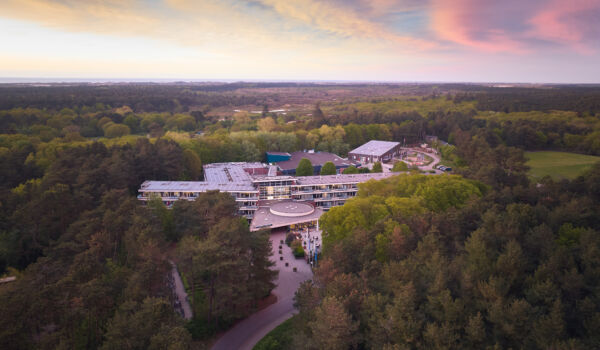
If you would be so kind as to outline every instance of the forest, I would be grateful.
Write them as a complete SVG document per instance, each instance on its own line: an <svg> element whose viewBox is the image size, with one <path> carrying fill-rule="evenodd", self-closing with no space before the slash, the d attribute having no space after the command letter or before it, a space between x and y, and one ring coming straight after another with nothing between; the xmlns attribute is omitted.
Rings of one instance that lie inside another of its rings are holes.
<svg viewBox="0 0 600 350"><path fill-rule="evenodd" d="M17 276L16 282L0 284L0 348L173 349L205 348L213 335L255 311L260 300L270 294L276 273L270 269L268 232L249 233L247 221L235 216L235 202L227 194L211 193L167 209L158 201L142 207L136 199L138 187L145 180L201 180L202 164L230 161L264 161L264 152L315 149L345 156L349 150L373 139L419 144L428 134L437 136L443 162L453 165L453 176L404 175L361 185L358 197L322 216L325 247L313 280L304 284L295 297L300 314L291 321L289 348L330 349L485 349L522 348L587 349L600 347L600 164L571 180L533 179L529 176L525 151L552 150L600 156L600 88L592 86L559 86L496 88L488 85L437 84L425 86L243 83L195 84L61 84L48 86L0 85L0 276ZM187 323L174 310L167 280L172 261L176 261L190 295L195 317Z"/></svg>

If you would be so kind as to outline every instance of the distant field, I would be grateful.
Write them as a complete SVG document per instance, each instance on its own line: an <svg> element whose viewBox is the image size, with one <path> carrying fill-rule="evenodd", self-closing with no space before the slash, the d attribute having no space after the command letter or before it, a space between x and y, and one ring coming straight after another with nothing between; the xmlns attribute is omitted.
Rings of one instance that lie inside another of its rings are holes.
<svg viewBox="0 0 600 350"><path fill-rule="evenodd" d="M531 168L528 174L534 178L540 178L544 176L549 175L555 179L559 179L563 178L572 179L581 174L595 163L600 161L600 157L563 152L542 151L538 152L525 152L528 159L527 165Z"/></svg>
<svg viewBox="0 0 600 350"><path fill-rule="evenodd" d="M355 110L359 112L388 113L417 112L424 116L431 112L443 111L460 112L466 112L475 109L475 101L467 101L456 104L454 102L443 97L425 99L420 97L414 97L412 98L401 98L370 102L362 101L364 102L345 103L323 106L324 111L330 113L348 113Z"/></svg>

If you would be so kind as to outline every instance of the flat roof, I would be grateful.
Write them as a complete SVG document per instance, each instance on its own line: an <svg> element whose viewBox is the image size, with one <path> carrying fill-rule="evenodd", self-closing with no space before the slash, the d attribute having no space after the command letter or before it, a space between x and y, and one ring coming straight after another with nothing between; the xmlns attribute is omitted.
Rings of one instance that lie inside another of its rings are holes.
<svg viewBox="0 0 600 350"><path fill-rule="evenodd" d="M267 168L264 164L256 162L251 163L249 162L232 162L230 163L211 163L203 166L204 171L204 175L206 182L217 183L244 183L251 184L251 176L243 169L248 168L250 169L255 168Z"/></svg>
<svg viewBox="0 0 600 350"><path fill-rule="evenodd" d="M269 207L261 207L257 210L256 210L250 225L250 231L256 231L262 229L268 229L288 226L291 225L318 220L324 212L321 208L315 207L313 212L307 215L291 217L277 215L272 213ZM296 202L292 201L283 201L278 203L288 203L292 204Z"/></svg>
<svg viewBox="0 0 600 350"><path fill-rule="evenodd" d="M222 192L247 192L258 193L258 190L250 183L240 183L232 182L222 183L202 181L145 181L141 186L139 192L204 192L214 190L218 190Z"/></svg>
<svg viewBox="0 0 600 350"><path fill-rule="evenodd" d="M329 161L333 162L336 167L340 167L346 166L355 165L355 162L344 159L332 153L326 152L317 152L313 153L305 152L293 152L290 159L285 161L277 162L277 166L283 170L289 170L296 169L298 165L302 158L306 158L310 160L311 164L314 166L321 166Z"/></svg>
<svg viewBox="0 0 600 350"><path fill-rule="evenodd" d="M373 140L372 140L368 142L349 152L350 153L365 155L381 156L400 144L399 142Z"/></svg>
<svg viewBox="0 0 600 350"><path fill-rule="evenodd" d="M290 156L290 153L286 152L272 151L267 151L266 154L271 155L277 155L286 156Z"/></svg>
<svg viewBox="0 0 600 350"><path fill-rule="evenodd" d="M334 175L312 176L308 176L298 177L298 185L310 185L333 184L356 183L366 182L371 179L379 180L387 178L393 176L401 174L397 172L391 172L389 173L377 173L355 174L342 174Z"/></svg>
<svg viewBox="0 0 600 350"><path fill-rule="evenodd" d="M287 175L278 175L274 176L264 175L259 175L255 176L252 176L252 181L256 183L259 182L283 181L290 181L298 179L296 178L298 177Z"/></svg>

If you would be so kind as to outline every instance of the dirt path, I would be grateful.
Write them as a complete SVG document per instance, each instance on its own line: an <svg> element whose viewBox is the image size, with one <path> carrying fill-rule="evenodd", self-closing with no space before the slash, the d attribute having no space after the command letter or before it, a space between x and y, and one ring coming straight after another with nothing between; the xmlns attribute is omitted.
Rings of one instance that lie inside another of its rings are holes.
<svg viewBox="0 0 600 350"><path fill-rule="evenodd" d="M276 263L275 269L279 269L279 275L275 283L277 285L273 292L278 298L277 302L260 311L250 316L237 324L220 337L217 342L213 345L212 350L231 350L235 349L246 350L251 350L255 344L273 329L296 313L293 303L294 294L301 282L312 278L312 272L309 265L302 259L295 259L292 254L291 249L282 243L282 255L278 253L280 241L285 239L285 234L282 232L271 234L271 240L273 243L273 258ZM293 272L293 267L297 267L297 272ZM283 261L278 258L281 256L285 257ZM290 266L285 266L286 261Z"/></svg>

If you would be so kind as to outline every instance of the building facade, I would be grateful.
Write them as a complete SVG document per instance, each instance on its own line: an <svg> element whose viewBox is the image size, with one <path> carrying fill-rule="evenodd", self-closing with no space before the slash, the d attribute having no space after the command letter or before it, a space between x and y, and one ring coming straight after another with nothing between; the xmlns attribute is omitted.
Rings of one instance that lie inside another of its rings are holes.
<svg viewBox="0 0 600 350"><path fill-rule="evenodd" d="M306 158L310 161L313 167L313 174L319 174L323 165L328 162L332 162L336 168L337 173L341 173L345 169L352 165L358 165L358 163L340 157L335 154L326 152L292 152L288 159L276 162L279 172L284 175L295 175L298 166L302 158ZM272 158L271 154L276 152L267 152L267 158Z"/></svg>
<svg viewBox="0 0 600 350"><path fill-rule="evenodd" d="M358 189L358 184L372 179L380 180L397 174L395 173L341 174L334 175L297 177L282 175L274 175L268 165L259 163L215 163L204 165L205 181L146 181L140 186L138 199L144 202L156 197L160 198L164 204L171 207L176 200L195 200L202 192L215 191L226 192L233 196L238 204L238 214L252 220L259 208L267 208L278 202L285 201L308 203L318 209L317 214L332 207L342 205L349 199L357 195ZM301 224L295 220L293 224ZM315 220L311 215L311 220Z"/></svg>
<svg viewBox="0 0 600 350"><path fill-rule="evenodd" d="M348 161L354 161L362 163L360 164L379 162L386 162L399 155L401 151L401 144L398 142L384 141L372 140L353 150L348 153Z"/></svg>

